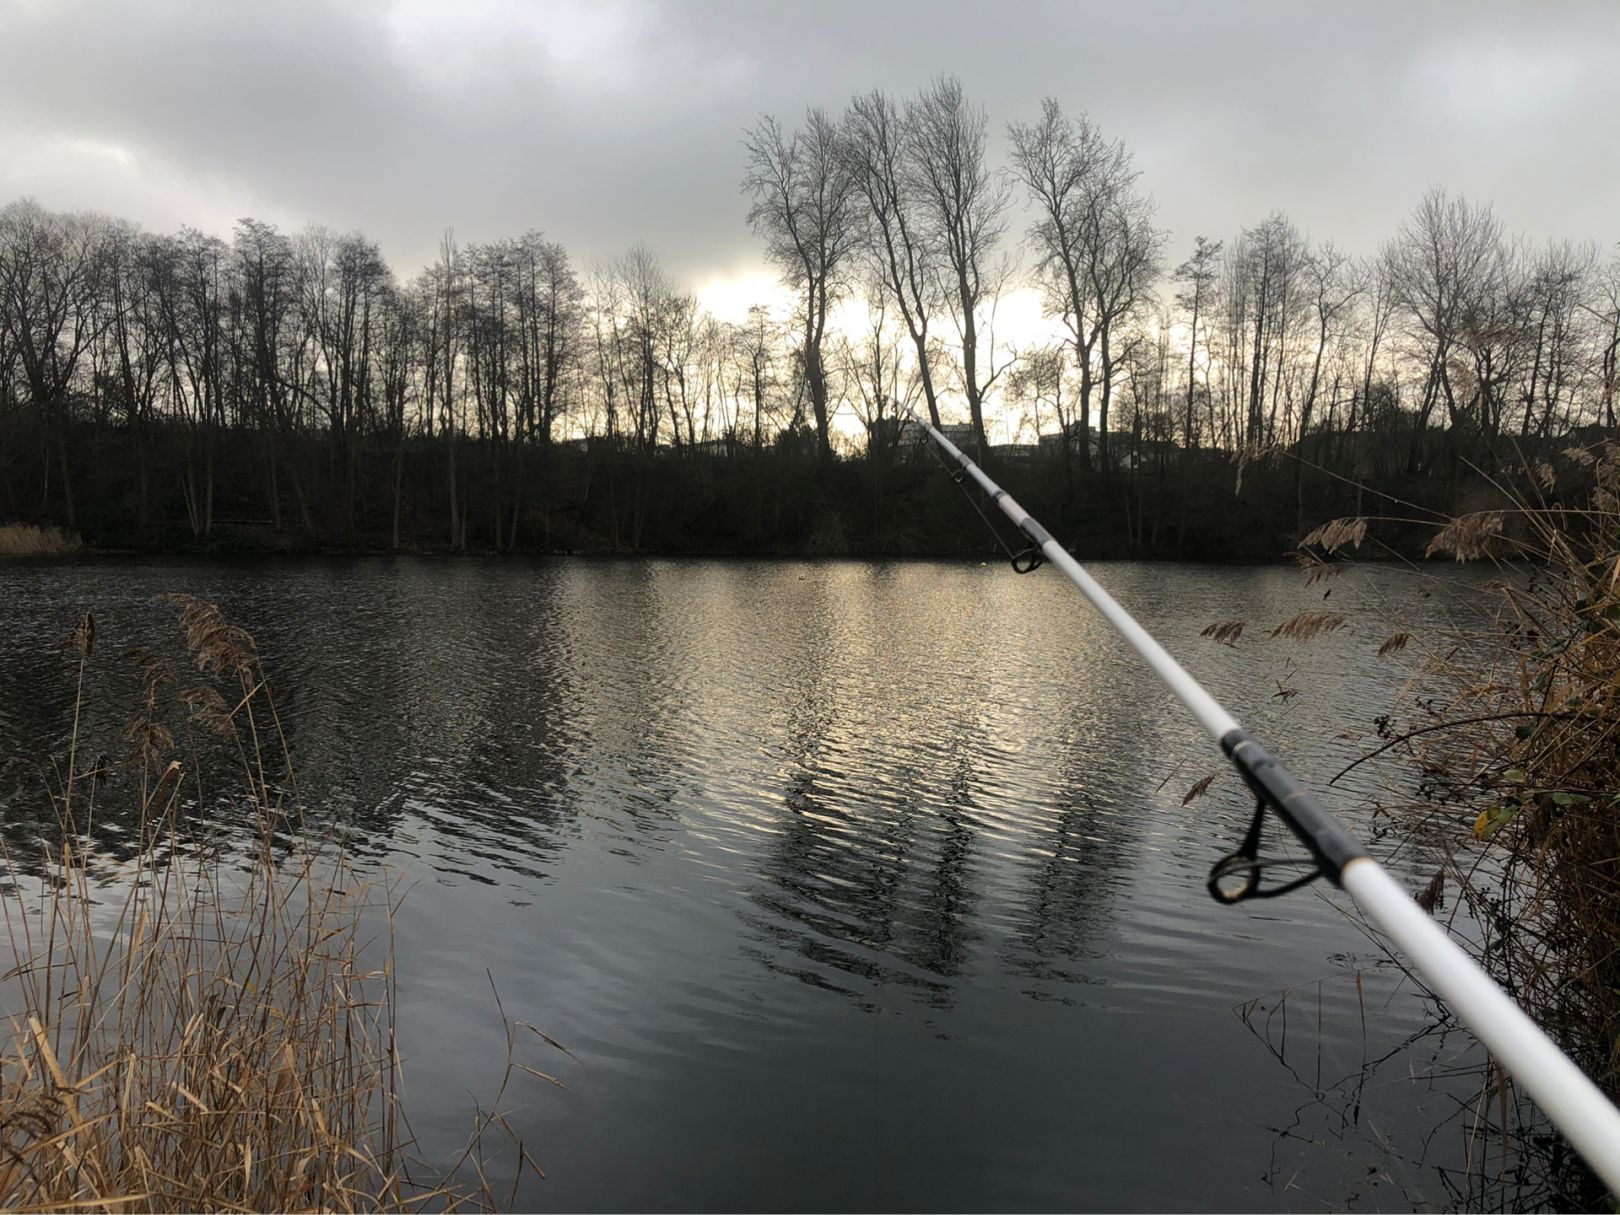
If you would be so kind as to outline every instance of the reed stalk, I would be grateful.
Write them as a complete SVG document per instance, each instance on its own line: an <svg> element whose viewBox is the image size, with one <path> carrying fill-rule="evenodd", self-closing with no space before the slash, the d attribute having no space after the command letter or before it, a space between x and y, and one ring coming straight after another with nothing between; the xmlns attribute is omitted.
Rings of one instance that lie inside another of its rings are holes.
<svg viewBox="0 0 1620 1215"><path fill-rule="evenodd" d="M1480 960L1515 998L1611 1096L1620 1100L1620 445L1611 440L1529 465L1516 485L1485 477L1501 508L1437 520L1428 556L1493 561L1499 568L1484 624L1444 631L1402 627L1382 641L1377 656L1388 659L1409 650L1427 655L1409 687L1413 721L1405 730L1380 717L1381 741L1342 773L1383 756L1399 756L1417 772L1419 798L1398 834L1427 835L1445 859L1418 899L1437 915L1453 893L1451 916L1464 909L1474 926ZM1503 1161L1501 1177L1539 1186L1540 1203L1581 1206L1602 1199L1602 1188L1515 1094L1516 1114L1509 1119L1509 1081L1483 1088L1477 1122L1495 1125ZM1302 542L1302 555L1314 578L1337 569L1344 551L1367 537L1367 519L1342 519L1323 525Z"/></svg>
<svg viewBox="0 0 1620 1215"><path fill-rule="evenodd" d="M42 527L28 524L0 524L0 557L17 556L61 555L77 552L82 548L82 542L78 535L53 526Z"/></svg>
<svg viewBox="0 0 1620 1215"><path fill-rule="evenodd" d="M8 881L0 909L11 965L0 981L7 1016L0 1056L0 1207L17 1211L370 1211L495 1205L487 1186L421 1177L403 1112L397 1040L392 891L357 872L337 834L314 829L299 804L281 724L252 639L205 602L176 598L196 679L186 678L158 657L141 656L142 701L125 734L133 749L126 765L83 763L80 733L96 631L88 613L67 642L78 686L68 758L46 783L55 829L43 834L37 856L0 855ZM109 864L93 847L91 828L115 787L136 801L133 858ZM204 754L234 755L235 781L203 796ZM480 1177L478 1137L506 1121L493 1112L482 1119L464 1159ZM204 811L224 798L239 811L231 823ZM177 750L176 736L194 740L188 755Z"/></svg>

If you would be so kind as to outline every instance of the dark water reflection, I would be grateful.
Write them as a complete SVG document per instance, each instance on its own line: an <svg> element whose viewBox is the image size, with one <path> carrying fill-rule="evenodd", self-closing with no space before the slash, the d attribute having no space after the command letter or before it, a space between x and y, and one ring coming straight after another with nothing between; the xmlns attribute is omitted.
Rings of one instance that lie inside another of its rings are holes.
<svg viewBox="0 0 1620 1215"><path fill-rule="evenodd" d="M555 1208L1284 1208L1444 1205L1467 1148L1461 1126L1441 1127L1479 1087L1465 1037L1436 1033L1431 1011L1329 899L1313 891L1249 911L1216 908L1202 891L1207 865L1241 836L1248 809L1229 776L1186 810L1180 796L1218 764L1192 725L1057 576L941 564L638 563L364 560L262 565L97 562L0 567L0 751L38 756L63 740L73 698L56 645L84 605L96 609L103 639L96 676L128 700L134 681L111 657L125 645L172 635L172 612L149 599L178 589L216 601L260 638L311 811L343 821L408 892L396 922L412 1120L431 1151L449 1151L506 1053L486 970L513 1016L539 1025L573 1053L543 1060L570 1088L525 1087L514 1119L551 1177L520 1192L521 1205ZM1256 635L1323 597L1290 569L1101 566L1101 577L1250 726L1319 782L1360 751L1413 665L1373 657L1388 629L1373 621L1302 647ZM1404 574L1375 573L1369 592L1427 620L1470 607L1467 588L1422 594ZM1334 804L1362 825L1378 788L1369 772ZM1237 617L1250 627L1235 649L1198 638L1205 624ZM10 786L4 828L14 844L33 829ZM90 723L111 738L112 708Z"/></svg>

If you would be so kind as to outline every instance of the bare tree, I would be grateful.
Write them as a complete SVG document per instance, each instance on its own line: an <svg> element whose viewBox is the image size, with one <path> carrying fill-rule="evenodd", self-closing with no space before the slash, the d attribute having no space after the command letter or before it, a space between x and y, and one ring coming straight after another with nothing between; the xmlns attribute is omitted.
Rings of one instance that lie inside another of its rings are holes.
<svg viewBox="0 0 1620 1215"><path fill-rule="evenodd" d="M689 456L696 447L695 403L692 382L692 363L700 344L700 312L695 295L671 291L662 300L656 338L656 361L665 404L670 420L673 444L679 452L683 446Z"/></svg>
<svg viewBox="0 0 1620 1215"><path fill-rule="evenodd" d="M1066 365L1070 360L1063 344L1059 343L1020 351L1007 382L1007 397L1026 412L1020 422L1027 424L1039 443L1042 432L1043 410L1049 407L1057 425L1057 434L1066 491L1072 500L1074 490L1074 469L1070 453L1073 434L1077 427L1073 402L1065 397Z"/></svg>
<svg viewBox="0 0 1620 1215"><path fill-rule="evenodd" d="M1366 289L1366 285L1350 257L1328 241L1309 254L1306 271L1308 298L1315 331L1311 344L1312 358L1309 380L1300 411L1297 439L1302 441L1309 432L1320 390L1322 369L1330 346L1347 313Z"/></svg>
<svg viewBox="0 0 1620 1215"><path fill-rule="evenodd" d="M514 485L509 547L515 546L526 486L523 446L538 444L541 485L542 524L548 539L550 530L551 458L555 427L567 403L568 385L576 381L581 367L584 325L583 292L564 248L531 231L512 244L510 261L515 279L513 295L515 313L517 366L513 377L517 395L519 457Z"/></svg>
<svg viewBox="0 0 1620 1215"><path fill-rule="evenodd" d="M905 171L909 139L907 114L883 92L876 90L853 99L844 118L844 145L856 188L864 203L863 243L874 271L897 306L904 327L914 349L920 387L933 425L940 425L937 388L934 381L929 334L930 313L939 306L938 246L923 239L924 223L912 176Z"/></svg>
<svg viewBox="0 0 1620 1215"><path fill-rule="evenodd" d="M1366 305L1362 322L1361 387L1353 398L1345 436L1347 440L1357 432L1358 424L1365 426L1371 422L1371 407L1377 363L1396 305L1395 295L1390 279L1387 260L1379 258L1363 262L1358 272L1366 287Z"/></svg>
<svg viewBox="0 0 1620 1215"><path fill-rule="evenodd" d="M623 370L625 341L622 323L623 302L621 285L613 265L595 265L587 273L586 308L590 339L590 354L601 428L599 433L611 446L619 441L619 415L622 404L620 390L626 376Z"/></svg>
<svg viewBox="0 0 1620 1215"><path fill-rule="evenodd" d="M378 245L357 233L338 235L314 225L295 242L300 268L302 324L312 338L316 355L311 405L322 412L341 486L341 518L345 531L354 532L361 441L370 420L373 322L379 296L393 281Z"/></svg>
<svg viewBox="0 0 1620 1215"><path fill-rule="evenodd" d="M906 172L910 190L919 198L926 224L925 238L938 252L940 268L960 340L962 385L981 458L989 456L984 417L984 400L998 373L990 344L980 349L981 328L989 321L983 311L994 303L1009 271L1005 261L997 258L997 247L1003 234L1010 190L988 162L988 118L983 108L968 101L956 77L940 77L919 95L908 108Z"/></svg>
<svg viewBox="0 0 1620 1215"><path fill-rule="evenodd" d="M101 225L90 215L50 215L29 198L0 209L0 323L8 330L29 391L58 456L68 526L77 527L77 512L68 448L71 390L80 362L97 335L101 267Z"/></svg>
<svg viewBox="0 0 1620 1215"><path fill-rule="evenodd" d="M419 297L390 285L381 299L379 331L376 345L382 398L381 427L392 448L393 461L391 499L391 547L397 550L401 545L401 521L406 440L410 430L410 407L413 397L415 357L420 339Z"/></svg>
<svg viewBox="0 0 1620 1215"><path fill-rule="evenodd" d="M1302 294L1298 286L1307 261L1308 245L1295 227L1281 212L1275 212L1253 228L1244 229L1235 248L1234 288L1243 295L1249 335L1247 408L1243 439L1250 448L1277 441L1279 413L1289 341L1301 314Z"/></svg>
<svg viewBox="0 0 1620 1215"><path fill-rule="evenodd" d="M1176 296L1177 303L1189 314L1188 358L1183 433L1183 447L1190 452L1198 448L1198 433L1194 421L1200 327L1206 304L1218 278L1217 261L1223 246L1221 241L1212 241L1201 235L1196 237L1193 255L1176 270L1174 279L1184 287ZM1210 394L1206 378L1205 395Z"/></svg>
<svg viewBox="0 0 1620 1215"><path fill-rule="evenodd" d="M899 431L900 412L913 399L921 377L906 374L901 353L901 336L889 315L887 292L875 292L867 301L867 323L859 335L842 334L835 345L849 404L866 432L869 458L881 464L892 450Z"/></svg>
<svg viewBox="0 0 1620 1215"><path fill-rule="evenodd" d="M736 395L748 402L752 413L751 444L756 455L761 451L767 397L776 386L776 366L777 335L768 310L763 304L749 307L746 321L735 329L733 337L738 378Z"/></svg>
<svg viewBox="0 0 1620 1215"><path fill-rule="evenodd" d="M466 249L465 381L471 389L475 421L468 434L476 436L479 447L488 457L492 541L498 547L503 541L505 515L504 500L508 479L508 467L513 458L513 356L518 344L510 298L514 287L510 242L501 241L485 245L471 245Z"/></svg>
<svg viewBox="0 0 1620 1215"><path fill-rule="evenodd" d="M1534 431L1544 438L1550 436L1559 406L1572 405L1574 388L1584 372L1582 316L1591 314L1586 302L1593 283L1597 257L1594 245L1564 241L1548 243L1534 258L1522 280L1523 338L1519 398L1522 407L1520 439Z"/></svg>
<svg viewBox="0 0 1620 1215"><path fill-rule="evenodd" d="M1098 390L1099 457L1107 467L1109 411L1125 326L1149 297L1158 273L1164 237L1153 221L1153 205L1137 188L1138 175L1122 142L1107 142L1086 115L1074 122L1065 117L1055 99L1047 98L1037 124L1010 126L1015 171L1038 210L1029 235L1050 311L1061 317L1071 336L1080 377L1079 411L1083 468L1090 468L1090 421L1094 388Z"/></svg>
<svg viewBox="0 0 1620 1215"><path fill-rule="evenodd" d="M822 355L831 307L846 289L850 257L857 238L855 187L847 156L843 153L836 124L820 109L809 109L803 127L788 136L774 117L764 115L744 140L749 162L742 189L753 198L748 223L765 239L768 257L781 268L786 284L800 293L802 370L815 418L819 455L824 466L831 462L827 377Z"/></svg>
<svg viewBox="0 0 1620 1215"><path fill-rule="evenodd" d="M164 362L165 336L160 307L152 288L151 255L152 240L127 223L115 223L106 230L103 296L105 319L102 329L109 339L113 368L109 374L136 457L138 486L138 534L143 541L151 539L151 435Z"/></svg>
<svg viewBox="0 0 1620 1215"><path fill-rule="evenodd" d="M1305 273L1312 317L1315 322L1309 380L1300 409L1296 442L1302 445L1309 433L1322 381L1322 371L1330 346L1336 342L1346 316L1365 289L1365 283L1350 257L1328 242L1309 254ZM1300 451L1294 463L1295 478L1296 526L1304 531L1303 491L1306 462L1304 451Z"/></svg>
<svg viewBox="0 0 1620 1215"><path fill-rule="evenodd" d="M520 396L524 435L531 438L537 436L543 453L549 451L554 430L566 402L567 383L578 370L583 320L583 292L565 249L531 231L517 242L513 254L519 282L515 298L521 334Z"/></svg>
<svg viewBox="0 0 1620 1215"><path fill-rule="evenodd" d="M1130 182L1108 196L1093 199L1080 230L1083 258L1089 290L1089 311L1098 365L1099 459L1105 471L1111 467L1109 414L1118 361L1128 355L1132 340L1131 327L1139 310L1156 304L1153 289L1160 272L1164 233L1153 222L1154 209L1150 200L1134 188L1134 173Z"/></svg>
<svg viewBox="0 0 1620 1215"><path fill-rule="evenodd" d="M228 279L227 249L222 240L187 228L177 237L166 239L155 283L169 338L168 372L174 412L184 420L187 437L187 460L181 483L193 536L204 537L212 533L215 495L215 461L218 433L224 427L227 384L225 314Z"/></svg>
<svg viewBox="0 0 1620 1215"><path fill-rule="evenodd" d="M657 449L662 413L660 396L666 335L675 289L654 253L638 243L616 266L617 291L622 310L622 349L616 361L623 398L631 412L633 452L628 543L631 548L640 548L651 487L652 459Z"/></svg>
<svg viewBox="0 0 1620 1215"><path fill-rule="evenodd" d="M621 287L629 340L634 355L623 364L626 390L634 397L635 409L632 417L636 446L649 453L656 447L660 430L661 410L659 395L663 333L669 315L669 302L676 292L656 256L649 248L638 244L616 265L616 274Z"/></svg>
<svg viewBox="0 0 1620 1215"><path fill-rule="evenodd" d="M299 278L292 241L269 224L245 218L238 223L233 244L235 259L234 281L238 299L244 348L239 366L244 400L250 404L262 430L266 495L275 532L283 528L280 481L283 449L290 444L298 424L299 406L297 395L305 378L306 350L310 343L308 329L299 322ZM305 531L314 531L299 470L294 462L288 470Z"/></svg>
<svg viewBox="0 0 1620 1215"><path fill-rule="evenodd" d="M1488 205L1479 206L1435 188L1425 195L1414 214L1385 249L1386 271L1395 300L1411 324L1413 336L1425 348L1426 382L1414 429L1410 466L1417 467L1421 436L1437 402L1444 401L1454 440L1463 417L1451 373L1452 358L1463 335L1464 322L1500 272L1504 254L1501 225Z"/></svg>
<svg viewBox="0 0 1620 1215"><path fill-rule="evenodd" d="M426 392L428 434L433 435L434 403L437 399L438 428L447 451L449 546L458 550L465 545L465 522L461 506L457 449L461 427L457 405L458 387L456 374L462 352L465 290L463 265L453 231L447 229L441 240L439 259L424 275Z"/></svg>
<svg viewBox="0 0 1620 1215"><path fill-rule="evenodd" d="M1595 276L1590 296L1583 307L1593 322L1597 351L1601 423L1612 429L1616 426L1616 399L1620 392L1620 251L1618 250Z"/></svg>

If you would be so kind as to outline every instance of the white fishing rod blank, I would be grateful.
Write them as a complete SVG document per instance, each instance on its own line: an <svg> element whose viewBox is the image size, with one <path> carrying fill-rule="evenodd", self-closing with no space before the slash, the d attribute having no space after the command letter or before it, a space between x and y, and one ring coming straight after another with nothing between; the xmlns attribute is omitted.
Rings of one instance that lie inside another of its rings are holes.
<svg viewBox="0 0 1620 1215"><path fill-rule="evenodd" d="M1615 1195L1620 1195L1620 1111L1496 983L1263 747L1027 512L940 431L908 410L912 421L924 429L964 475L978 484L1034 547L1013 562L1024 573L1038 564L1032 553L1059 569L1152 669L1221 747L1260 803L1242 848L1216 864L1208 888L1218 900L1230 903L1285 893L1323 874L1334 880L1387 936L1500 1063L1525 1088ZM1266 862L1256 851L1266 810L1274 811L1308 850L1319 869L1301 879L1263 890L1259 885Z"/></svg>

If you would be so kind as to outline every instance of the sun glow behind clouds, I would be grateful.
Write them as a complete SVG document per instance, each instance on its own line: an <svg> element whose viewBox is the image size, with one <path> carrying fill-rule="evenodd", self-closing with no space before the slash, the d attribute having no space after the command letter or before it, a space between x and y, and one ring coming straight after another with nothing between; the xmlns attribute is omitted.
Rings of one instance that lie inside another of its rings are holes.
<svg viewBox="0 0 1620 1215"><path fill-rule="evenodd" d="M1003 294L994 312L992 328L998 345L1020 350L1062 341L1068 336L1059 317L1046 315L1043 295L1038 289L1026 286L1011 289Z"/></svg>
<svg viewBox="0 0 1620 1215"><path fill-rule="evenodd" d="M1066 342L1067 333L1060 318L1046 315L1043 294L1031 286L1008 288L992 308L979 316L980 374L985 376L991 366L1001 370L986 401L986 423L994 443L1032 440L1033 434L1021 409L1003 398L1006 374L1018 357L1036 348ZM700 307L721 323L742 324L753 306L765 305L774 324L794 327L799 299L771 270L747 267L699 280L693 290ZM935 358L935 382L943 419L953 422L966 421L970 413L960 385L959 332L950 314L944 309L930 319L930 341L944 348ZM862 294L845 295L831 308L827 338L829 349L847 342L858 351L871 341L875 317L873 304ZM864 429L856 404L861 394L854 385L840 382L840 356L827 355L834 376L831 427L843 445L857 449L864 441ZM913 346L898 311L891 304L885 321L886 339L898 346L906 373L914 364ZM921 410L921 389L911 384L912 404ZM786 336L789 349L799 335L790 331ZM993 356L987 361L984 351L993 344Z"/></svg>
<svg viewBox="0 0 1620 1215"><path fill-rule="evenodd" d="M710 276L699 280L694 289L699 305L717 320L727 323L740 324L746 320L749 309L756 305L765 305L775 319L790 316L794 303L792 293L782 284L777 276L763 269L750 269Z"/></svg>
<svg viewBox="0 0 1620 1215"><path fill-rule="evenodd" d="M1023 285L1005 291L992 309L985 309L979 317L980 375L986 374L987 366L1007 367L1020 355L1039 347L1063 343L1068 337L1060 317L1046 315L1042 292ZM762 267L741 269L699 280L693 291L701 308L721 323L744 323L752 306L763 305L776 325L793 325L799 298L772 272ZM959 332L950 314L943 309L930 318L930 340L946 348L935 364L935 380L944 419L965 422L969 413L959 380ZM874 318L873 306L865 296L847 294L830 310L827 340L831 346L846 341L859 348L871 340ZM1005 371L987 399L986 422L995 429L994 441L1001 442L1022 438L1018 411L1002 399ZM852 390L844 402L834 401L833 428L851 441L863 432L852 402L859 394ZM887 337L898 345L907 368L914 363L913 349L898 311L891 306L886 321ZM987 365L984 350L993 343L993 357ZM920 407L921 398L914 388L915 402Z"/></svg>
<svg viewBox="0 0 1620 1215"><path fill-rule="evenodd" d="M744 322L751 307L764 304L776 321L789 321L799 303L796 295L770 270L750 268L704 277L693 288L700 307L720 321L733 324ZM1045 315L1042 294L1033 287L1015 287L1006 291L992 310L986 309L980 317L981 342L993 336L999 359L1003 350L1017 351L1064 340L1067 334L1059 317ZM859 341L871 332L871 309L865 298L857 295L843 297L834 307L828 321L833 335ZM930 319L931 335L949 344L957 339L953 319L942 309ZM899 325L899 312L890 306L891 320Z"/></svg>

